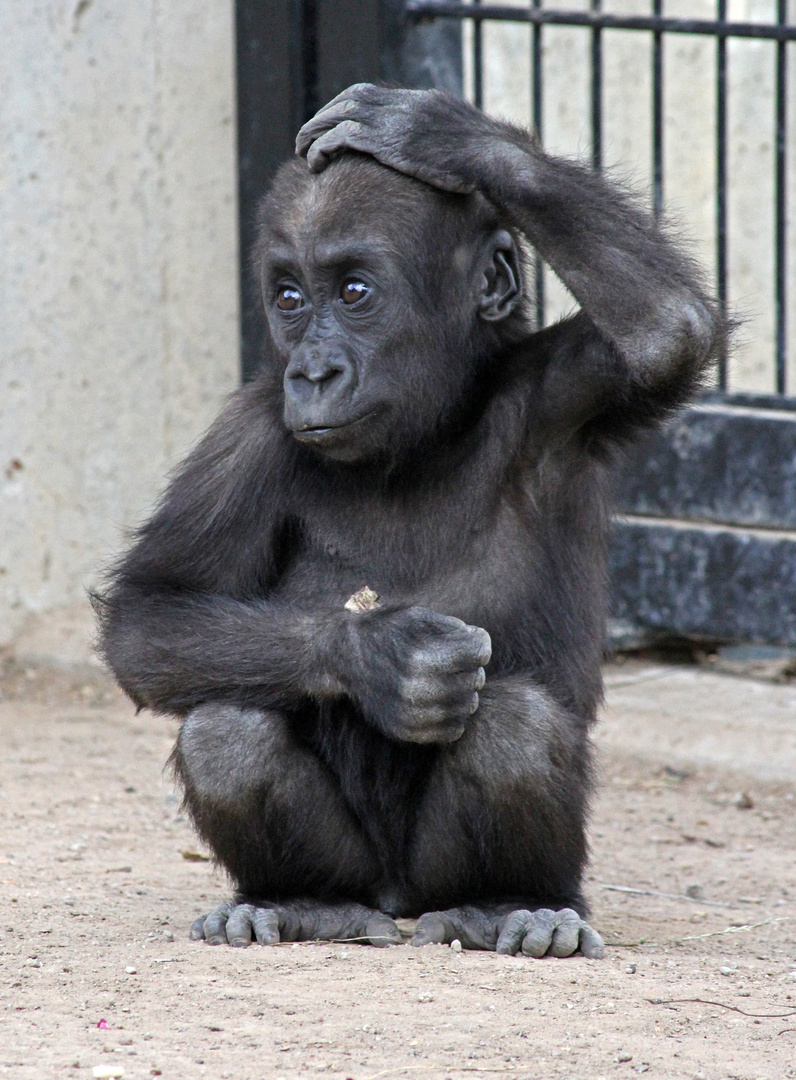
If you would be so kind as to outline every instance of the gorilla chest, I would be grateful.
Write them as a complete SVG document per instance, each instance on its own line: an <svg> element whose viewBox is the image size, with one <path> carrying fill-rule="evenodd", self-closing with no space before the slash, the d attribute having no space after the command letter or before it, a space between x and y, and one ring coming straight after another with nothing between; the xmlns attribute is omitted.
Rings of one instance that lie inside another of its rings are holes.
<svg viewBox="0 0 796 1080"><path fill-rule="evenodd" d="M516 506L506 504L485 513L472 506L464 514L458 506L455 513L440 507L388 513L377 507L370 513L351 508L350 513L304 520L278 585L278 592L291 601L317 604L321 599L335 606L344 604L351 594L366 585L375 590L385 603L427 606L468 620L499 608L525 592L524 583L539 565L540 528L528 506L521 513Z"/></svg>

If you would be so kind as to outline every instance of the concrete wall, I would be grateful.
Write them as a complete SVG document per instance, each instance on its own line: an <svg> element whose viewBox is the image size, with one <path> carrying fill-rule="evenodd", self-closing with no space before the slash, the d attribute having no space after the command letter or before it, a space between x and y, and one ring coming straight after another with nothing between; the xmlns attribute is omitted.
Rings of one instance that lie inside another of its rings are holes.
<svg viewBox="0 0 796 1080"><path fill-rule="evenodd" d="M84 589L152 503L166 473L204 429L238 379L233 34L233 0L5 0L0 6L0 252L0 646L16 642L22 654L59 654L64 660L87 657L89 615Z"/></svg>
<svg viewBox="0 0 796 1080"><path fill-rule="evenodd" d="M730 389L774 392L774 305L773 301L775 52L774 42L731 40L728 45L729 92L728 99L729 186L728 191L729 302L745 323L738 334L730 366ZM667 212L711 276L715 267L715 40L672 34L666 41L664 56L664 193ZM651 35L633 32L604 32L604 162L644 195L651 191L652 145L651 112ZM590 158L590 32L579 28L543 28L544 143L552 152ZM484 25L485 109L529 125L531 94L531 27L494 23ZM728 15L731 20L770 23L777 17L775 0L729 0ZM670 17L715 18L716 0L667 0L664 11ZM791 213L788 322L792 341L796 332L796 215ZM572 308L572 300L551 272L546 281L549 320ZM650 0L604 0L603 11L625 15L651 13ZM789 78L789 148L796 148L796 78ZM546 7L589 11L589 0L561 0ZM796 392L796 348L790 347L790 392ZM789 206L796 206L796 168L789 168ZM523 8L527 0L502 0ZM465 42L465 61L471 56Z"/></svg>

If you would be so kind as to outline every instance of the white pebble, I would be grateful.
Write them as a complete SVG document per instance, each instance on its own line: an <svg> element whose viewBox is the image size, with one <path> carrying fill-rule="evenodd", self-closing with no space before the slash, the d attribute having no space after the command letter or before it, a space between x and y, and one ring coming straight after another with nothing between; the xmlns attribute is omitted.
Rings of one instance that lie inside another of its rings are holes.
<svg viewBox="0 0 796 1080"><path fill-rule="evenodd" d="M135 966L130 965L125 968L125 972L130 975L136 974L137 970Z"/></svg>
<svg viewBox="0 0 796 1080"><path fill-rule="evenodd" d="M460 939L454 939L450 944L450 950L456 953L461 953L463 948Z"/></svg>
<svg viewBox="0 0 796 1080"><path fill-rule="evenodd" d="M94 1067L92 1071L93 1077L97 1080L116 1080L125 1076L125 1070L122 1066L114 1065L99 1065Z"/></svg>

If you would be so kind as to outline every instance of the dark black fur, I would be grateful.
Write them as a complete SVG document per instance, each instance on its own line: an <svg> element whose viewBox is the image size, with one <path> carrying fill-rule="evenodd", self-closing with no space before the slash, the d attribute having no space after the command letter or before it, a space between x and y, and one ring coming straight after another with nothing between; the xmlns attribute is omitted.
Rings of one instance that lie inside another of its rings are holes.
<svg viewBox="0 0 796 1080"><path fill-rule="evenodd" d="M309 898L324 903L352 901L396 915L476 903L484 910L587 908L581 889L589 781L588 731L601 696L608 450L688 400L720 346L722 325L687 260L620 191L581 166L545 156L527 135L441 95L354 89L343 112L323 111L302 134L314 173L298 161L283 167L263 205L256 265L269 323L261 375L238 393L179 471L99 601L103 654L135 704L189 718L173 757L197 828L235 881L240 898L259 906ZM511 277L522 272L514 242L525 236L551 264L579 301L581 313L541 332L530 332L526 301L511 298ZM366 584L380 593L382 609L358 616L343 609L348 596ZM432 612L488 630L492 652L477 712L471 713L486 638ZM370 290L360 309L341 307L340 282L363 280ZM286 280L302 292L304 308L286 314L274 305ZM336 135L360 110L364 134ZM336 246L338 262L326 267L324 251ZM366 416L352 435L345 425ZM340 258L340 244L359 249Z"/></svg>

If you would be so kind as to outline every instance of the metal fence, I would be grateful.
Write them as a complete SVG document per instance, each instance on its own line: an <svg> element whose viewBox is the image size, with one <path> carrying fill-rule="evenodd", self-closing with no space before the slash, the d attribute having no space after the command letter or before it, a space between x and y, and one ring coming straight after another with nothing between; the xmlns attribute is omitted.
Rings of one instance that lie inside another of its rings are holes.
<svg viewBox="0 0 796 1080"><path fill-rule="evenodd" d="M543 6L543 0L530 0L527 8L494 5L475 0L470 3L448 3L437 0L407 0L407 14L411 20L446 19L472 23L473 102L481 108L484 100L484 60L483 29L486 21L531 24L531 119L539 137L543 141L544 66L541 58L545 27L582 27L590 31L590 100L591 160L597 170L603 166L603 30L618 30L652 36L651 84L652 88L652 209L659 217L664 204L664 65L666 38L671 35L698 35L715 39L716 59L715 173L715 258L716 294L724 307L728 297L728 229L727 212L728 166L727 110L728 88L727 42L730 38L768 40L776 43L775 99L774 262L772 277L775 325L772 383L778 396L796 390L787 386L787 221L786 172L788 104L787 97L787 43L796 40L796 27L789 25L787 0L776 1L776 20L769 23L727 21L727 0L716 0L716 18L708 20L666 17L663 0L651 0L649 16L624 16L602 11L602 0L590 0L590 11L567 11ZM537 321L540 326L545 322L544 272L541 263L537 261L536 276ZM718 389L728 390L727 358L723 358L718 371Z"/></svg>

